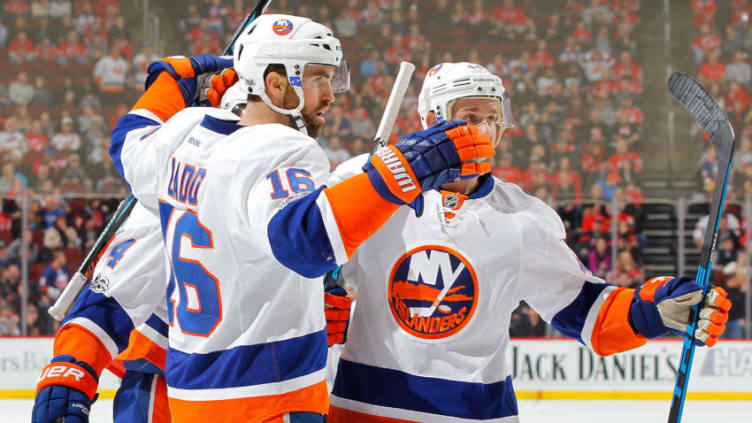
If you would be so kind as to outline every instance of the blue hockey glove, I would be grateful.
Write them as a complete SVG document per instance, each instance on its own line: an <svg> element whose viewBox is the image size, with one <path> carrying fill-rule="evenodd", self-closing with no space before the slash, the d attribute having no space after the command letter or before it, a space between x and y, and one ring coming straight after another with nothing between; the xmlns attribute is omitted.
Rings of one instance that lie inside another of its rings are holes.
<svg viewBox="0 0 752 423"><path fill-rule="evenodd" d="M639 286L635 291L634 295L635 299L630 308L630 316L634 327L639 334L647 338L653 338L662 336L667 332L683 337L689 322L690 308L702 301L703 289L690 277L673 278L669 277L656 277ZM699 314L699 321L695 335L695 345L712 347L717 341L719 335L723 333L731 304L725 291L721 288L708 286L706 300Z"/></svg>
<svg viewBox="0 0 752 423"><path fill-rule="evenodd" d="M422 215L423 203L422 192L437 189L442 185L460 179L472 178L490 172L490 163L486 160L494 155L495 150L489 135L479 134L477 128L460 121L440 123L425 130L415 132L401 139L397 144L386 146L371 156L369 161L363 168L377 192L385 199L396 204L407 204L414 208L417 216Z"/></svg>
<svg viewBox="0 0 752 423"><path fill-rule="evenodd" d="M198 77L204 74L211 74L219 72L234 65L232 57L218 57L206 54L189 57L178 56L166 57L150 64L147 70L148 74L145 85L147 90L162 72L166 72L172 76L177 82L187 106L191 105L193 101L197 99L199 94L198 85Z"/></svg>
<svg viewBox="0 0 752 423"><path fill-rule="evenodd" d="M43 370L37 386L37 391L32 414L32 423L57 423L58 419L62 418L64 423L88 423L91 404L96 400L97 394L98 378L93 368L87 363L75 360L73 356L65 354L54 357L51 361Z"/></svg>

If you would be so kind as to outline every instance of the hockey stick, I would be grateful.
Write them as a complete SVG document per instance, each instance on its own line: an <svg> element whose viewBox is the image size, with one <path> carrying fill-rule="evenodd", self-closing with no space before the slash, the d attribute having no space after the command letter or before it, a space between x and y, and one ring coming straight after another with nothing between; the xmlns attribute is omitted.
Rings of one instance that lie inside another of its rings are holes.
<svg viewBox="0 0 752 423"><path fill-rule="evenodd" d="M48 309L48 313L56 320L62 321L73 303L84 288L88 284L87 273L93 269L99 257L106 247L112 237L129 216L137 201L135 197L131 194L121 203L116 212L108 223L75 273L56 302ZM272 0L260 0L251 12L243 20L224 50L223 55L232 55L235 42L246 27L266 10Z"/></svg>
<svg viewBox="0 0 752 423"><path fill-rule="evenodd" d="M695 118L702 129L709 135L715 151L718 167L718 176L723 175L723 181L717 179L704 239L701 258L696 278L696 282L703 287L708 286L711 267L711 259L716 245L719 225L728 182L735 140L733 130L725 114L712 97L699 83L684 73L675 73L670 76L668 83L669 91L684 108ZM681 420L695 347L694 336L698 324L699 311L705 300L704 294L702 301L697 305L691 307L690 318L685 332L681 357L668 420L669 423L679 423Z"/></svg>
<svg viewBox="0 0 752 423"><path fill-rule="evenodd" d="M391 92L386 104L385 109L373 140L372 154L382 147L387 145L412 75L416 67L410 62L402 61ZM326 291L333 289L336 285L341 275L341 266L339 266L333 271L327 273L324 279L324 286Z"/></svg>
<svg viewBox="0 0 752 423"><path fill-rule="evenodd" d="M133 195L129 195L126 199L121 202L115 213L95 242L73 276L70 280L61 294L53 305L49 307L48 312L53 318L59 321L63 320L68 310L79 294L88 283L87 274L92 270L100 255L109 243L111 239L130 214L137 201Z"/></svg>

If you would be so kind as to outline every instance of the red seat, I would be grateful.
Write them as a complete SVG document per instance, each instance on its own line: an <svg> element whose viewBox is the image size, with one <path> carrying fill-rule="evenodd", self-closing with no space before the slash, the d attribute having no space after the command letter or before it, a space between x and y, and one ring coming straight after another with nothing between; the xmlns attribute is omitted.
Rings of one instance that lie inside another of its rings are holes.
<svg viewBox="0 0 752 423"><path fill-rule="evenodd" d="M43 271L47 265L48 264L40 263L36 263L31 266L29 280L31 282L38 282L41 276Z"/></svg>
<svg viewBox="0 0 752 423"><path fill-rule="evenodd" d="M72 266L76 267L80 264L84 257L84 255L79 248L72 247L63 248L63 252L66 258L67 263Z"/></svg>
<svg viewBox="0 0 752 423"><path fill-rule="evenodd" d="M35 230L33 231L32 232L32 242L40 248L44 248L44 234L43 230Z"/></svg>

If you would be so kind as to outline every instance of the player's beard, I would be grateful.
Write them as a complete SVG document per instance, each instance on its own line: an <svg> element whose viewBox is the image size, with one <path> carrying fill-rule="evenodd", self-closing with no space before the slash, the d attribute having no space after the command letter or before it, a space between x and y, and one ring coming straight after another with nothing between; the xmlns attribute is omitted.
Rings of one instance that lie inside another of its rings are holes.
<svg viewBox="0 0 752 423"><path fill-rule="evenodd" d="M324 105L323 104L319 104L314 107L306 103L300 113L305 123L308 135L314 139L318 137L323 127L325 122L320 122L315 119L317 116L317 111L322 109ZM299 98L294 90L291 89L286 91L283 101L283 108L288 109L296 109L299 103ZM291 116L289 118L291 127L297 128Z"/></svg>

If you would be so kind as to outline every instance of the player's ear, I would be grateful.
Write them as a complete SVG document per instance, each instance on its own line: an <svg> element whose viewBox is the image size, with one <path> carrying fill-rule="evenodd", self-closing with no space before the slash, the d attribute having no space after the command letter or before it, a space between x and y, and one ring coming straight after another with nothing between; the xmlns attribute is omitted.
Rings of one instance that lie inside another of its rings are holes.
<svg viewBox="0 0 752 423"><path fill-rule="evenodd" d="M274 71L270 71L265 78L266 88L266 92L272 103L279 107L283 106L283 101L286 91L290 88L287 82L287 78L283 75Z"/></svg>
<svg viewBox="0 0 752 423"><path fill-rule="evenodd" d="M437 120L434 112L430 110L426 116L426 122L428 126L432 126L437 123Z"/></svg>

